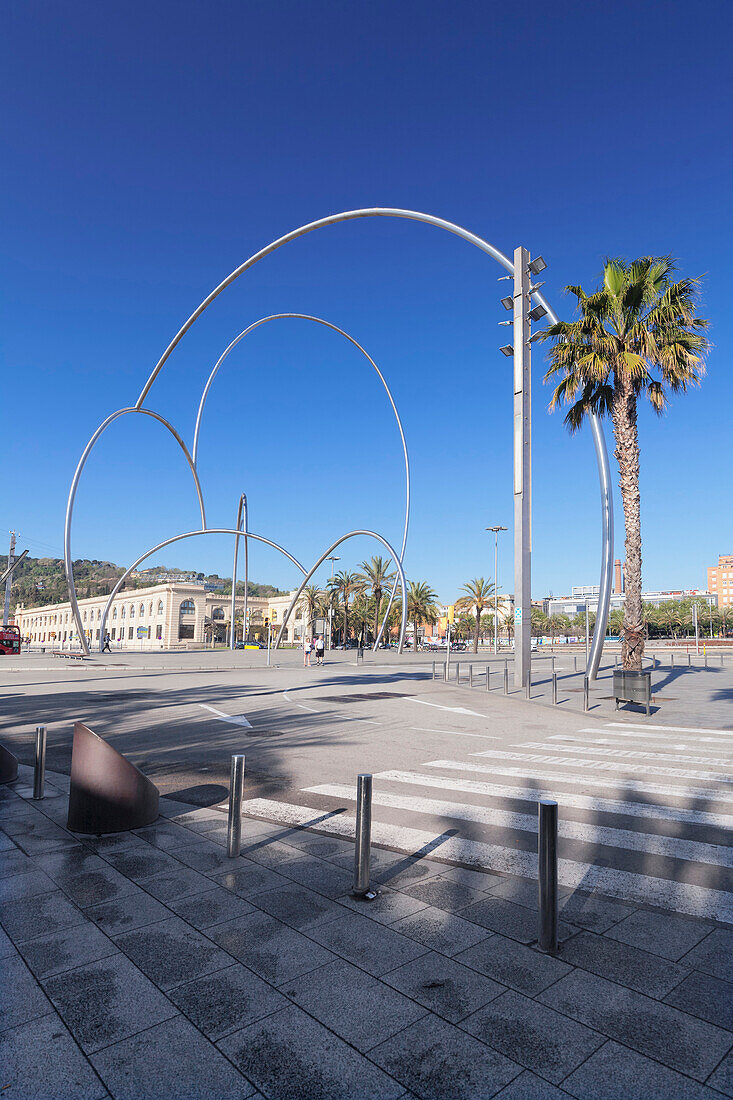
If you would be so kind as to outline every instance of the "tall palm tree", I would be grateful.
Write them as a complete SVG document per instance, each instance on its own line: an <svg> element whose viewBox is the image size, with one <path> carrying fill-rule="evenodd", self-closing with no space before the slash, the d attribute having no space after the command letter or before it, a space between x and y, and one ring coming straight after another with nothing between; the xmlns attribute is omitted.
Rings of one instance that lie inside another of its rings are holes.
<svg viewBox="0 0 733 1100"><path fill-rule="evenodd" d="M343 611L343 635L342 642L345 647L348 636L348 621L350 601L363 591L363 582L358 574L347 571L339 571L328 583L337 600L341 599Z"/></svg>
<svg viewBox="0 0 733 1100"><path fill-rule="evenodd" d="M704 333L708 322L695 315L700 280L671 281L675 266L671 258L645 256L630 263L617 258L605 262L603 284L588 296L579 285L566 288L577 300L579 319L550 326L542 336L553 340L546 379L556 383L549 409L565 403L570 406L564 420L571 432L577 431L590 411L612 418L625 524L626 582L622 653L623 668L630 670L641 669L644 646L644 627L642 598L642 552L639 481L638 400L645 395L657 413L665 411L669 392L678 393L699 382L704 370L704 357L709 345Z"/></svg>
<svg viewBox="0 0 733 1100"><path fill-rule="evenodd" d="M434 624L437 620L438 616L437 595L430 585L425 582L410 581L408 586L407 603L407 619L413 622L415 648L417 648L417 629L419 625Z"/></svg>
<svg viewBox="0 0 733 1100"><path fill-rule="evenodd" d="M381 556L373 556L369 562L364 561L361 565L362 572L361 576L365 589L370 590L375 602L373 630L375 639L379 629L379 618L383 592L395 581L395 574L389 572L391 558L385 562Z"/></svg>
<svg viewBox="0 0 733 1100"><path fill-rule="evenodd" d="M474 631L474 643L473 652L477 654L480 629L480 617L484 608L489 606L491 598L494 594L495 588L493 584L481 577L472 580L463 585L461 591L467 593L456 601L456 607L460 609L475 609L476 621Z"/></svg>

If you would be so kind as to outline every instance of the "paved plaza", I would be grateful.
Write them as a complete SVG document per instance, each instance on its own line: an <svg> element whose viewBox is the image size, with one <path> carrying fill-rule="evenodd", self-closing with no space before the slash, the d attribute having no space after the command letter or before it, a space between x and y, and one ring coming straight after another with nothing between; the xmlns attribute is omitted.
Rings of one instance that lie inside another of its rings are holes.
<svg viewBox="0 0 733 1100"><path fill-rule="evenodd" d="M4 705L0 738L24 761L18 782L0 789L0 918L3 973L0 1044L4 1092L31 1097L468 1097L709 1098L733 1094L733 906L730 821L731 666L681 672L672 701L665 668L654 670L655 709L648 720L638 708L615 712L602 678L585 713L574 691L560 704L501 693L503 662L493 663L495 682L487 692L482 657L468 687L468 654L461 654L461 683L443 683L420 655L357 658L339 653L323 668L303 669L300 653L279 654L269 669L263 653L125 654L81 664L34 654L0 670ZM78 837L65 830L72 721L83 720L142 768L164 793L157 825L108 838ZM559 801L560 948L555 958L538 951L536 800L546 794ZM371 904L351 898L356 774L374 773L373 878L381 893ZM226 857L226 797L230 754L247 754L243 851L235 861ZM40 722L49 728L47 798L31 799L33 731Z"/></svg>

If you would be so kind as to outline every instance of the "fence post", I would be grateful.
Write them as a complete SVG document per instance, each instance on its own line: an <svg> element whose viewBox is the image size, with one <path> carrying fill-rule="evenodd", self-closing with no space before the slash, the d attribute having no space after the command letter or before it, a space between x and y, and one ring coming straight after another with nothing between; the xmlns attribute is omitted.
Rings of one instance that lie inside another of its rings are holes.
<svg viewBox="0 0 733 1100"><path fill-rule="evenodd" d="M46 752L47 736L47 730L45 725L36 726L35 762L34 769L34 776L33 799L40 800L44 798Z"/></svg>
<svg viewBox="0 0 733 1100"><path fill-rule="evenodd" d="M552 677L552 703L556 705L557 703L557 674L553 670Z"/></svg>
<svg viewBox="0 0 733 1100"><path fill-rule="evenodd" d="M540 949L549 953L557 952L558 932L557 850L558 816L558 803L551 800L541 800L538 804L538 836L539 944Z"/></svg>
<svg viewBox="0 0 733 1100"><path fill-rule="evenodd" d="M231 759L228 824L228 858L235 858L239 856L241 840L241 809L244 785L245 759L245 754L233 754Z"/></svg>
<svg viewBox="0 0 733 1100"><path fill-rule="evenodd" d="M370 890L370 854L371 830L372 774L364 773L357 776L356 826L355 839L353 896L372 901L377 892Z"/></svg>
<svg viewBox="0 0 733 1100"><path fill-rule="evenodd" d="M584 684L583 688L584 696L584 711L589 711L589 679L586 673L584 676Z"/></svg>

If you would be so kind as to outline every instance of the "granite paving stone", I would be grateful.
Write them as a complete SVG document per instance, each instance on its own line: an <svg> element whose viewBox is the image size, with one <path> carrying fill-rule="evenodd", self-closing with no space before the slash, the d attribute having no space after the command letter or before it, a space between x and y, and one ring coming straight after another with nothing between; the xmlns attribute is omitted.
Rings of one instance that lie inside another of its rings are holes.
<svg viewBox="0 0 733 1100"><path fill-rule="evenodd" d="M708 1088L611 1040L562 1082L563 1090L579 1100L666 1100L714 1100L715 1094Z"/></svg>
<svg viewBox="0 0 733 1100"><path fill-rule="evenodd" d="M427 904L450 912L462 909L485 896L484 892L476 890L466 884L453 882L439 877L417 885L405 887L407 894Z"/></svg>
<svg viewBox="0 0 733 1100"><path fill-rule="evenodd" d="M76 846L78 841L63 829L55 826L56 831L24 833L14 837L15 843L27 854L33 856L66 848L72 848Z"/></svg>
<svg viewBox="0 0 733 1100"><path fill-rule="evenodd" d="M225 871L247 866L246 862L239 857L230 858L227 854L227 849L204 839L175 850L175 859L205 875L218 874Z"/></svg>
<svg viewBox="0 0 733 1100"><path fill-rule="evenodd" d="M15 875L26 874L36 869L34 861L17 847L10 838L0 834L0 876L3 881ZM8 845L3 847L1 843L4 838Z"/></svg>
<svg viewBox="0 0 733 1100"><path fill-rule="evenodd" d="M81 908L92 906L137 892L138 888L134 883L111 867L108 866L100 870L84 871L75 875L66 876L57 883L66 895Z"/></svg>
<svg viewBox="0 0 733 1100"><path fill-rule="evenodd" d="M189 830L173 822L165 820L159 818L158 822L140 829L134 830L134 834L152 846L165 850L172 849L185 846L195 839L195 835Z"/></svg>
<svg viewBox="0 0 733 1100"><path fill-rule="evenodd" d="M108 853L137 850L145 851L150 847L132 832L121 833L96 836L85 834L72 834L90 850L106 857Z"/></svg>
<svg viewBox="0 0 733 1100"><path fill-rule="evenodd" d="M118 947L94 925L86 922L26 942L20 945L19 950L29 967L37 978L43 978L118 953Z"/></svg>
<svg viewBox="0 0 733 1100"><path fill-rule="evenodd" d="M294 1004L226 1037L217 1045L247 1078L271 1100L290 1100L310 1098L321 1100L342 1100L367 1097L371 1100L398 1100L404 1093L402 1086L364 1058L354 1049Z"/></svg>
<svg viewBox="0 0 733 1100"><path fill-rule="evenodd" d="M45 990L72 1034L86 1053L93 1052L151 1027L178 1014L178 1010L130 960L120 954L41 980Z"/></svg>
<svg viewBox="0 0 733 1100"><path fill-rule="evenodd" d="M333 960L334 955L299 932L283 924L267 914L259 912L221 924L207 930L207 935L224 950L260 976L274 985L278 985Z"/></svg>
<svg viewBox="0 0 733 1100"><path fill-rule="evenodd" d="M81 843L77 843L72 846L61 851L46 853L34 857L34 863L57 883L86 871L110 869L108 863L99 855Z"/></svg>
<svg viewBox="0 0 733 1100"><path fill-rule="evenodd" d="M288 1005L288 1000L246 967L237 963L226 968L176 987L168 993L169 997L203 1034L214 1042L233 1032Z"/></svg>
<svg viewBox="0 0 733 1100"><path fill-rule="evenodd" d="M24 897L3 903L0 907L0 922L11 939L16 943L35 938L40 935L85 922L85 918L81 911L67 899L61 891L54 891L30 897Z"/></svg>
<svg viewBox="0 0 733 1100"><path fill-rule="evenodd" d="M292 836L289 841L291 845L306 853L325 860L344 855L351 855L353 860L354 844L350 841L335 837L325 836L304 832L300 835Z"/></svg>
<svg viewBox="0 0 733 1100"><path fill-rule="evenodd" d="M446 869L446 865L425 859L417 859L401 856L397 853L384 853L383 864L375 864L376 870L374 874L375 880L393 888L402 889L409 884L415 885L419 882L441 875Z"/></svg>
<svg viewBox="0 0 733 1100"><path fill-rule="evenodd" d="M240 851L241 856L258 864L276 871L282 866L294 860L301 859L303 855L298 849L268 837L263 838L255 838L250 842L243 842Z"/></svg>
<svg viewBox="0 0 733 1100"><path fill-rule="evenodd" d="M4 958L2 965L2 979L0 983L0 1031L18 1026L53 1011L52 1007L44 993L21 958L15 956Z"/></svg>
<svg viewBox="0 0 733 1100"><path fill-rule="evenodd" d="M456 866L444 871L440 876L441 880L446 880L460 883L482 892L487 892L500 881L500 876L491 872L477 870Z"/></svg>
<svg viewBox="0 0 733 1100"><path fill-rule="evenodd" d="M219 874L207 876L219 885L245 898L282 886L289 885L290 881L286 878L269 869L247 860L242 860L242 867Z"/></svg>
<svg viewBox="0 0 733 1100"><path fill-rule="evenodd" d="M190 1023L181 1016L156 1025L146 1032L125 1039L92 1056L91 1062L116 1100L200 1100L204 1097L214 1100L242 1100L253 1096L256 1090L207 1039Z"/></svg>
<svg viewBox="0 0 733 1100"><path fill-rule="evenodd" d="M190 927L178 917L172 916L167 920L119 935L114 939L121 949L154 983L164 990L202 975L228 966L231 961L226 954L201 933Z"/></svg>
<svg viewBox="0 0 733 1100"><path fill-rule="evenodd" d="M169 907L189 924L198 929L204 929L245 915L254 911L253 905L237 895L220 887L209 883L209 890L191 896L168 901Z"/></svg>
<svg viewBox="0 0 733 1100"><path fill-rule="evenodd" d="M426 904L401 892L382 887L376 897L369 901L347 894L341 896L337 898L338 903L370 919L382 924L389 925L403 918L426 908Z"/></svg>
<svg viewBox="0 0 733 1100"><path fill-rule="evenodd" d="M498 1100L567 1100L567 1093L556 1086L529 1071L525 1070L498 1094Z"/></svg>
<svg viewBox="0 0 733 1100"><path fill-rule="evenodd" d="M353 882L353 872L349 872L324 860L311 857L290 861L282 866L281 873L288 878L308 886L312 890L329 898L333 899L349 890Z"/></svg>
<svg viewBox="0 0 733 1100"><path fill-rule="evenodd" d="M691 919L672 913L654 911L638 910L611 928L605 934L609 937L642 949L674 961L678 960L700 942L711 930L713 926L707 922L696 919Z"/></svg>
<svg viewBox="0 0 733 1100"><path fill-rule="evenodd" d="M488 889L492 897L499 897L530 909L538 910L538 886L536 880L534 880L504 876ZM558 886L558 896L561 901L569 892L567 888Z"/></svg>
<svg viewBox="0 0 733 1100"><path fill-rule="evenodd" d="M714 1072L709 1078L707 1084L713 1088L718 1090L728 1096L733 1096L733 1050L724 1058Z"/></svg>
<svg viewBox="0 0 733 1100"><path fill-rule="evenodd" d="M680 962L691 969L703 971L728 982L733 983L733 930L719 928L715 928L703 941L684 956Z"/></svg>
<svg viewBox="0 0 733 1100"><path fill-rule="evenodd" d="M510 989L459 1024L461 1028L552 1083L557 1084L605 1042L605 1038L589 1028Z"/></svg>
<svg viewBox="0 0 733 1100"><path fill-rule="evenodd" d="M687 968L622 942L589 932L582 932L560 947L560 956L565 962L655 998L664 998L689 972Z"/></svg>
<svg viewBox="0 0 733 1100"><path fill-rule="evenodd" d="M180 868L181 864L170 855L147 845L143 848L137 848L130 850L109 852L105 856L109 863L122 874L135 882L139 883L153 876L173 873Z"/></svg>
<svg viewBox="0 0 733 1100"><path fill-rule="evenodd" d="M377 977L425 953L425 947L387 927L381 925L355 913L349 913L337 919L308 928L308 936L331 951Z"/></svg>
<svg viewBox="0 0 733 1100"><path fill-rule="evenodd" d="M483 927L526 944L536 941L538 933L538 917L536 912L526 907L496 896L492 894L461 911L462 917ZM572 935L575 930L560 920L558 926L558 939L562 941Z"/></svg>
<svg viewBox="0 0 733 1100"><path fill-rule="evenodd" d="M702 1082L733 1044L733 1035L669 1006L596 976L576 969L540 995L540 1000L568 1016L589 1026L647 1056Z"/></svg>
<svg viewBox="0 0 733 1100"><path fill-rule="evenodd" d="M282 991L310 1014L361 1052L367 1051L426 1014L426 1010L397 991L346 962L338 960L280 986Z"/></svg>
<svg viewBox="0 0 733 1100"><path fill-rule="evenodd" d="M180 814L175 814L175 823L195 832L205 832L215 826L226 822L226 815L220 811L207 807L202 807Z"/></svg>
<svg viewBox="0 0 733 1100"><path fill-rule="evenodd" d="M457 962L436 953L431 952L382 976L382 980L412 998L449 1022L456 1023L468 1016L504 992L505 987Z"/></svg>
<svg viewBox="0 0 733 1100"><path fill-rule="evenodd" d="M140 884L145 891L162 902L178 899L202 892L210 888L212 881L191 868L179 864L177 869L169 873L158 875L142 880Z"/></svg>
<svg viewBox="0 0 733 1100"><path fill-rule="evenodd" d="M521 1072L521 1067L498 1052L435 1016L428 1015L369 1052L369 1058L388 1072L423 1100L474 1100L493 1096Z"/></svg>
<svg viewBox="0 0 733 1100"><path fill-rule="evenodd" d="M16 949L12 942L5 932L0 927L0 960L16 954Z"/></svg>
<svg viewBox="0 0 733 1100"><path fill-rule="evenodd" d="M515 941L497 934L462 952L454 957L456 961L492 978L500 983L533 997L570 972L571 967L559 959L532 949Z"/></svg>
<svg viewBox="0 0 733 1100"><path fill-rule="evenodd" d="M395 930L415 940L432 950L449 956L454 955L487 937L486 929L442 909L430 906L402 919L391 926Z"/></svg>
<svg viewBox="0 0 733 1100"><path fill-rule="evenodd" d="M253 900L254 905L284 923L298 929L304 929L323 922L335 919L343 914L343 910L340 906L299 884L290 884L267 892L259 893Z"/></svg>
<svg viewBox="0 0 733 1100"><path fill-rule="evenodd" d="M142 890L138 888L134 893L85 909L83 915L93 922L109 935L114 936L130 930L147 926L170 917L170 910Z"/></svg>
<svg viewBox="0 0 733 1100"><path fill-rule="evenodd" d="M680 1009L692 1015L733 1032L733 985L704 973L692 972L664 998L664 1002Z"/></svg>
<svg viewBox="0 0 733 1100"><path fill-rule="evenodd" d="M561 899L559 905L559 913L561 918L570 923L598 933L602 933L634 912L634 907L615 900L604 898L594 894L575 893Z"/></svg>
<svg viewBox="0 0 733 1100"><path fill-rule="evenodd" d="M109 1094L55 1012L0 1033L0 1074L4 1096L27 1098L34 1100L101 1100Z"/></svg>
<svg viewBox="0 0 733 1100"><path fill-rule="evenodd" d="M22 898L36 896L56 890L58 885L41 870L32 870L27 873L16 874L0 879L0 908L7 902Z"/></svg>

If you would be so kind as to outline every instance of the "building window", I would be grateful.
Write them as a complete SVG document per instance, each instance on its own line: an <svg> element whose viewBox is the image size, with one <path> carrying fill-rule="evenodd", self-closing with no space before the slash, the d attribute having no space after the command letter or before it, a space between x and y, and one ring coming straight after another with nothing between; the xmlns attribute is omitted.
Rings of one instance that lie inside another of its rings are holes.
<svg viewBox="0 0 733 1100"><path fill-rule="evenodd" d="M134 605L130 605L130 617L134 617L135 615L135 609Z"/></svg>
<svg viewBox="0 0 733 1100"><path fill-rule="evenodd" d="M214 609L212 616L214 621L221 621L225 619L225 613L223 607L219 607Z"/></svg>
<svg viewBox="0 0 733 1100"><path fill-rule="evenodd" d="M151 601L149 605L149 614L152 618L153 612L153 602Z"/></svg>
<svg viewBox="0 0 733 1100"><path fill-rule="evenodd" d="M180 606L180 615L191 615L195 614L195 605L194 600L188 599L182 602Z"/></svg>
<svg viewBox="0 0 733 1100"><path fill-rule="evenodd" d="M128 631L128 639L133 639L134 635L134 628L129 626Z"/></svg>
<svg viewBox="0 0 733 1100"><path fill-rule="evenodd" d="M99 640L100 638L100 630L98 627L96 630L96 640Z"/></svg>
<svg viewBox="0 0 733 1100"><path fill-rule="evenodd" d="M194 640L194 624L180 623L178 634L179 640Z"/></svg>
<svg viewBox="0 0 733 1100"><path fill-rule="evenodd" d="M162 640L162 625L158 625L156 628L156 639L158 640Z"/></svg>
<svg viewBox="0 0 733 1100"><path fill-rule="evenodd" d="M87 612L85 608L83 615L83 621L87 622Z"/></svg>
<svg viewBox="0 0 733 1100"><path fill-rule="evenodd" d="M97 611L97 621L100 621L101 619L101 609L98 608Z"/></svg>
<svg viewBox="0 0 733 1100"><path fill-rule="evenodd" d="M126 615L126 610L124 606L121 609L121 617L123 617L123 619Z"/></svg>
<svg viewBox="0 0 733 1100"><path fill-rule="evenodd" d="M112 618L115 619L117 618L117 608L116 605L113 609L112 614Z"/></svg>
<svg viewBox="0 0 733 1100"><path fill-rule="evenodd" d="M139 613L140 617L144 617L145 612L145 608L143 603L141 603L139 609Z"/></svg>
<svg viewBox="0 0 733 1100"><path fill-rule="evenodd" d="M116 633L116 629L114 626L111 631L111 640L115 640Z"/></svg>
<svg viewBox="0 0 733 1100"><path fill-rule="evenodd" d="M163 613L164 609L164 605L162 600L159 600L158 605L157 611L159 615Z"/></svg>

